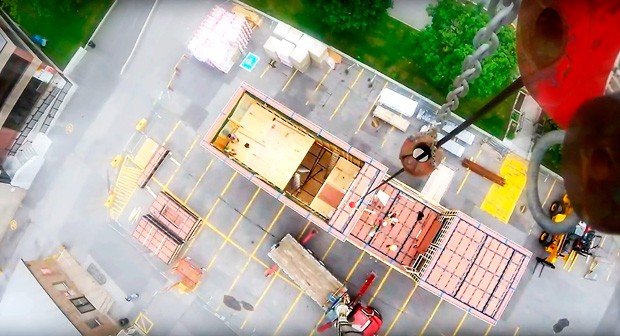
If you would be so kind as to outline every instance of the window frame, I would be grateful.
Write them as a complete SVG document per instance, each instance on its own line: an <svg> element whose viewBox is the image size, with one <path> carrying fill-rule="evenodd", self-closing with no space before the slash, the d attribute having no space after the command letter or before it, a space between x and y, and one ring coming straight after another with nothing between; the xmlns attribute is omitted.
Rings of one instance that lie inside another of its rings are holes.
<svg viewBox="0 0 620 336"><path fill-rule="evenodd" d="M90 312L95 310L95 308L85 296L84 296L79 297L70 299L71 302L76 309L82 314ZM80 301L82 300L86 301L84 302Z"/></svg>

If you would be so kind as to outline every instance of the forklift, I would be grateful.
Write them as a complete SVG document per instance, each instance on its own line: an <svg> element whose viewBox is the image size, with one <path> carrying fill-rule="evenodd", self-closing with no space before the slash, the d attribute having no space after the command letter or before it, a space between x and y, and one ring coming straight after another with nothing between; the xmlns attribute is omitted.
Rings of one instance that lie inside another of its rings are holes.
<svg viewBox="0 0 620 336"><path fill-rule="evenodd" d="M600 240L602 236L596 234L594 230L584 222L580 221L573 232L562 234L552 235L547 232L542 232L539 237L539 242L544 248L549 255L544 259L547 264L553 265L559 257L562 257L566 264L570 259L573 263L577 253L586 257L592 254L592 250L599 246L595 242L596 238ZM549 208L549 214L553 222L560 223L566 219L573 211L570 200L565 192L561 200L553 201Z"/></svg>

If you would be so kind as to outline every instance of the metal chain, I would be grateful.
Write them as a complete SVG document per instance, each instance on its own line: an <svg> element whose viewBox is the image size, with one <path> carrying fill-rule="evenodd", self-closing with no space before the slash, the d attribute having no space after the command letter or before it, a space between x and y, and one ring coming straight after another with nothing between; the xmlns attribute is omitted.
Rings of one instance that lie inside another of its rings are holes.
<svg viewBox="0 0 620 336"><path fill-rule="evenodd" d="M511 24L517 18L521 0L501 0L504 7L498 11L496 11L499 0L491 0L489 6L489 13L493 16L486 26L480 29L473 39L474 52L466 57L462 65L462 71L460 75L456 77L453 84L454 89L447 94L445 103L440 107L437 113L436 120L427 133L431 135L434 140L431 146L431 164L436 167L435 157L438 129L444 125L451 113L457 109L459 105L459 99L467 95L469 88L469 83L480 76L482 69L481 62L493 54L499 48L499 40L496 34L501 27Z"/></svg>

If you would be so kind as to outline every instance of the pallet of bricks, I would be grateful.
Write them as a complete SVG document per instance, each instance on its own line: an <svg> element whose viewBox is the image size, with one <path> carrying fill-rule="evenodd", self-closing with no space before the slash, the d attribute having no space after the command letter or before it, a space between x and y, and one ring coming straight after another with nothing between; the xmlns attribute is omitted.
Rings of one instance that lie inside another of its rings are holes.
<svg viewBox="0 0 620 336"><path fill-rule="evenodd" d="M188 209L179 202L171 195L165 192L161 192L152 204L147 215L143 216L134 231L133 235L141 244L145 246L156 256L169 265L173 261L180 251L184 243L193 237L201 223L201 219L194 213Z"/></svg>

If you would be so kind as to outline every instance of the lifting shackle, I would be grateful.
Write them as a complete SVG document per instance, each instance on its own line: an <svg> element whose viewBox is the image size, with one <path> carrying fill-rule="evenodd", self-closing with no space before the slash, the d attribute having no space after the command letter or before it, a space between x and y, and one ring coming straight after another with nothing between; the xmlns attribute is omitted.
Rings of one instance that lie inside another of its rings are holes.
<svg viewBox="0 0 620 336"><path fill-rule="evenodd" d="M620 0L522 0L517 25L517 52L519 69L526 88L547 115L565 130L546 134L535 144L528 169L528 181L526 190L529 208L538 224L549 233L569 232L580 221L574 213L561 223L554 223L542 210L538 189L538 174L543 155L550 146L563 143L562 174L567 192L574 208L579 217L598 230L613 233L620 233L620 222L616 214L620 206L620 95L616 94L604 96L606 87L620 51Z"/></svg>

